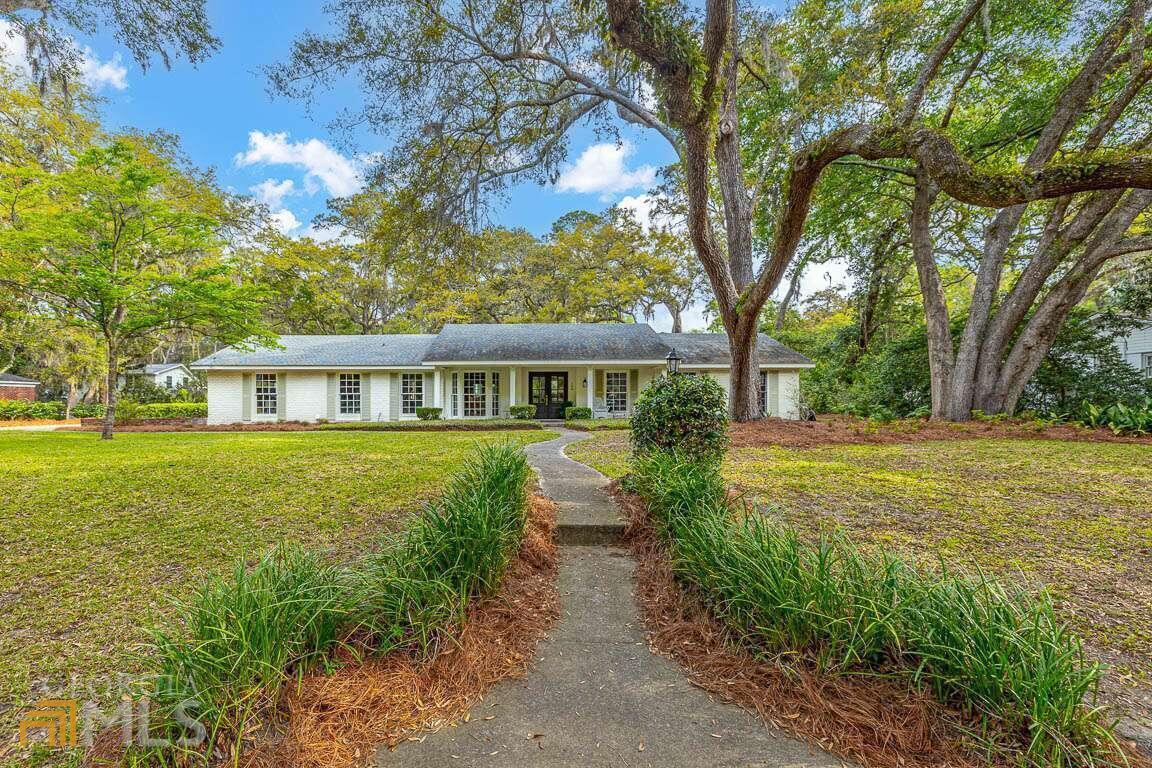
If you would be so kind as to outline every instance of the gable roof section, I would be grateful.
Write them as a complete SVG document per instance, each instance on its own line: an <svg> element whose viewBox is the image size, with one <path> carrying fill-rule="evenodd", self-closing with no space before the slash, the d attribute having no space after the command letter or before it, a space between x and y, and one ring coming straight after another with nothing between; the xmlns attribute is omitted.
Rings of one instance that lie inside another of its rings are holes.
<svg viewBox="0 0 1152 768"><path fill-rule="evenodd" d="M662 362L668 350L648 324L567 323L561 324L450 324L445 326L430 347L425 358L425 363L446 362L522 361L545 362L578 361L627 361Z"/></svg>
<svg viewBox="0 0 1152 768"><path fill-rule="evenodd" d="M683 359L685 365L706 365L729 366L731 362L731 355L726 334L718 333L659 333L659 337L670 348L674 348ZM813 364L809 358L793 350L764 334L759 334L757 343L758 365L808 366Z"/></svg>
<svg viewBox="0 0 1152 768"><path fill-rule="evenodd" d="M388 366L405 367L421 365L429 345L436 336L427 334L393 334L389 335L333 335L329 336L287 335L279 337L280 348L259 347L249 350L228 347L195 362L193 368L266 366L271 367L366 367Z"/></svg>
<svg viewBox="0 0 1152 768"><path fill-rule="evenodd" d="M0 385L9 385L20 386L27 385L29 386L39 384L38 380L33 379L11 374L0 374Z"/></svg>

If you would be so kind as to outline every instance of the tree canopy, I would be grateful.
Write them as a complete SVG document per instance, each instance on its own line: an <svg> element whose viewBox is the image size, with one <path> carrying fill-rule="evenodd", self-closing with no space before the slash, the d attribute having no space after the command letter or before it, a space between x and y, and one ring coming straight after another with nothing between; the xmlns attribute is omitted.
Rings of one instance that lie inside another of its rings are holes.
<svg viewBox="0 0 1152 768"><path fill-rule="evenodd" d="M991 4L985 0L924 4L885 2L862 6L842 0L807 0L777 19L730 0L709 0L700 6L637 0L431 3L346 0L330 5L335 32L302 36L289 62L273 71L273 83L285 93L301 95L339 75L355 73L364 85L363 117L397 137L397 150L386 165L393 177L433 180L423 190L436 206L459 216L520 180L550 181L566 157L569 131L580 122L611 132L624 121L648 127L677 152L688 231L733 347L733 413L743 420L756 414L754 342L761 309L800 257L821 181L834 163L857 162L917 180L922 216L907 215L909 236L925 265L925 211L942 195L955 204L1000 210L996 233L1036 201L1069 199L1062 209L1077 211L1084 196L1116 200L1110 226L1119 228L1144 196L1126 189L1152 187L1152 157L1127 130L1146 83L1143 42L1147 31L1146 6L1140 2ZM959 395L953 383L966 380L979 340L963 348L946 371L939 318L932 315L930 331L940 413L964 419L976 396L970 385ZM983 299L1004 270L990 267L979 277L971 338L984 336ZM921 285L930 307L937 301L931 274ZM1022 88L1004 76L1019 72Z"/></svg>

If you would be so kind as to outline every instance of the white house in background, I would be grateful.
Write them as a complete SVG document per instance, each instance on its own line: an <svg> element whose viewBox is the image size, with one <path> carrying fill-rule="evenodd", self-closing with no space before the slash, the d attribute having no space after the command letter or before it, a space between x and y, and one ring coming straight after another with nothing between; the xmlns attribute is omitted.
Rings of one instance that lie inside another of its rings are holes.
<svg viewBox="0 0 1152 768"><path fill-rule="evenodd" d="M1142 372L1145 377L1152 378L1152 318L1143 321L1126 335L1117 337L1116 342L1120 352L1128 363Z"/></svg>
<svg viewBox="0 0 1152 768"><path fill-rule="evenodd" d="M675 348L681 358L681 373L712 376L728 391L730 355L725 334L659 334L646 324L449 324L437 334L334 336L280 336L278 348L225 348L192 364L191 369L207 373L209 423L339 420L387 421L417 418L418 406L441 407L443 419L508 417L510 405L534 404L537 418L562 418L565 403L592 408L595 417L628 416L640 391L666 368L668 354ZM808 358L761 334L758 351L764 412L786 418L799 418L799 371L814 365Z"/></svg>
<svg viewBox="0 0 1152 768"><path fill-rule="evenodd" d="M126 369L120 379L119 385L123 386L129 378L145 378L155 385L175 390L180 388L195 375L182 363L162 363L160 364L148 364Z"/></svg>

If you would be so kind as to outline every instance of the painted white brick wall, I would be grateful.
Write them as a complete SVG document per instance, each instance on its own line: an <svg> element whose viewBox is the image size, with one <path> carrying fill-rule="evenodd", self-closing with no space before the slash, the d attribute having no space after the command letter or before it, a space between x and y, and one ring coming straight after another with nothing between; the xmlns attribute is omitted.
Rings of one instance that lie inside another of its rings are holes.
<svg viewBox="0 0 1152 768"><path fill-rule="evenodd" d="M327 373L287 372L285 383L285 418L290 421L302 421L311 422L321 418L326 418L327 410Z"/></svg>
<svg viewBox="0 0 1152 768"><path fill-rule="evenodd" d="M207 373L208 424L227 424L242 421L242 378L240 373L228 372L211 372Z"/></svg>

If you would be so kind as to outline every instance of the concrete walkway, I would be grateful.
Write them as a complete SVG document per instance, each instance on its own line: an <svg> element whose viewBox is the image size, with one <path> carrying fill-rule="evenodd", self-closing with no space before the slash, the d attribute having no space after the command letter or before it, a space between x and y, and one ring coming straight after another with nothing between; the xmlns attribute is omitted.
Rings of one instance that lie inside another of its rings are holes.
<svg viewBox="0 0 1152 768"><path fill-rule="evenodd" d="M633 560L620 549L578 544L582 541L609 538L622 528L616 509L602 488L608 479L563 455L563 447L588 435L563 429L561 438L528 446L529 459L539 475L545 493L557 501L564 540L559 584L563 614L550 636L541 643L537 662L522 679L501 684L471 712L470 721L377 755L377 765L440 768L453 765L498 768L562 767L695 768L792 768L842 765L840 760L770 728L738 708L714 701L689 683L675 664L649 652L632 593Z"/></svg>

